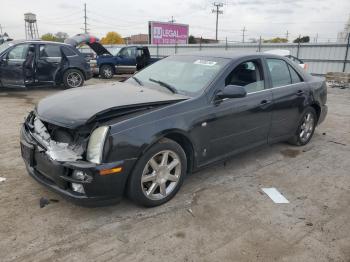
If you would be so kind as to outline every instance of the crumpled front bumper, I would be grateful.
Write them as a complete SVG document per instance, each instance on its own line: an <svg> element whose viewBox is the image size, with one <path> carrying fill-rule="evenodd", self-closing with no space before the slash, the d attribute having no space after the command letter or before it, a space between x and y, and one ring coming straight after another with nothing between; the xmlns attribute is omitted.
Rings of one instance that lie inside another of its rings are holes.
<svg viewBox="0 0 350 262"><path fill-rule="evenodd" d="M21 129L20 141L21 145L22 155L28 172L33 178L53 191L70 200L80 205L89 206L98 206L112 204L117 202L123 197L128 175L137 159L123 160L111 163L106 163L97 165L86 161L65 162L61 162L50 159L43 150L33 138L23 125ZM76 180L71 176L76 169L84 172L93 179L86 181ZM122 172L108 175L100 175L99 171L112 168L117 166L122 168ZM32 148L32 160L28 162L28 157L23 156L23 147L28 147ZM84 189L85 193L79 193L72 190L72 183L82 184Z"/></svg>

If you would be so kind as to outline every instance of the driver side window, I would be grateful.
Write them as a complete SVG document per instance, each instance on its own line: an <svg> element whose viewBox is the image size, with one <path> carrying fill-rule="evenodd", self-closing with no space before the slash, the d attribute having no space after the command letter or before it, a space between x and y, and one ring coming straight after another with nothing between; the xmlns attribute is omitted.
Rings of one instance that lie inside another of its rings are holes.
<svg viewBox="0 0 350 262"><path fill-rule="evenodd" d="M131 58L136 57L136 47L126 47L128 48L123 48L125 49L121 50L120 54L121 56Z"/></svg>
<svg viewBox="0 0 350 262"><path fill-rule="evenodd" d="M264 85L264 80L262 68L260 60L250 60L252 61L247 61L240 64L229 74L225 80L225 86L230 85L236 85L244 87L247 93L251 93L259 91L264 90L265 86Z"/></svg>
<svg viewBox="0 0 350 262"><path fill-rule="evenodd" d="M7 56L8 60L13 61L25 61L25 60L29 46L29 44L21 44L16 46L7 54Z"/></svg>

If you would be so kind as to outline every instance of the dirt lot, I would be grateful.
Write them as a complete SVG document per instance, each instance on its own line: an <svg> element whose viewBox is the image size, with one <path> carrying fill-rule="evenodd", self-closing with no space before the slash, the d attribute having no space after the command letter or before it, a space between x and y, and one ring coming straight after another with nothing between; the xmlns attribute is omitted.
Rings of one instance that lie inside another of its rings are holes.
<svg viewBox="0 0 350 262"><path fill-rule="evenodd" d="M183 187L172 201L160 207L149 209L138 207L125 199L118 205L100 208L86 208L75 206L40 185L27 175L20 154L18 135L21 121L38 100L59 90L42 89L27 91L0 91L1 128L0 133L0 176L8 179L0 184L0 261L309 261L350 261L350 90L329 89L329 115L325 122L318 128L310 145L300 148L281 143L245 153L223 164L208 168L188 177ZM261 187L275 187L287 197L291 204L275 204L261 191ZM43 208L38 207L40 197L60 200Z"/></svg>

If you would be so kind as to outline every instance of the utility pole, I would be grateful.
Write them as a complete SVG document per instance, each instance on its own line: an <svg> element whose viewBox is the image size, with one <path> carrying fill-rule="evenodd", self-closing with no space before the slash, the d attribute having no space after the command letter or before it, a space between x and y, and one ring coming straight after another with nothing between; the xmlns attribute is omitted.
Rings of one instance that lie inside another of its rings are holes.
<svg viewBox="0 0 350 262"><path fill-rule="evenodd" d="M86 35L88 33L87 24L87 14L86 3L84 3L84 31Z"/></svg>
<svg viewBox="0 0 350 262"><path fill-rule="evenodd" d="M317 32L315 39L315 43L317 43L318 39L318 34Z"/></svg>
<svg viewBox="0 0 350 262"><path fill-rule="evenodd" d="M289 33L289 31L287 29L286 36L287 41L288 41Z"/></svg>
<svg viewBox="0 0 350 262"><path fill-rule="evenodd" d="M176 21L173 16L171 16L171 20L168 22L172 23L176 22Z"/></svg>
<svg viewBox="0 0 350 262"><path fill-rule="evenodd" d="M221 8L219 7L223 7L223 3L219 3L215 2L213 4L216 9L212 9L212 13L216 13L216 36L215 38L217 42L218 38L218 20L219 14L223 14L223 11L219 9Z"/></svg>
<svg viewBox="0 0 350 262"><path fill-rule="evenodd" d="M2 25L0 23L0 35L4 34L3 33L2 29Z"/></svg>
<svg viewBox="0 0 350 262"><path fill-rule="evenodd" d="M244 28L240 31L242 31L242 41L244 44L245 40L245 32L247 31L245 25Z"/></svg>

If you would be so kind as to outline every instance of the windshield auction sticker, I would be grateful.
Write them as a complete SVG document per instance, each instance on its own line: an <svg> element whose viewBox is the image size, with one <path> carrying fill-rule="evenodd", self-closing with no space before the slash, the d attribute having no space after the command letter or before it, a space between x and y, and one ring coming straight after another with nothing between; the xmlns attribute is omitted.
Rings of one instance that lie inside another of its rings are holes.
<svg viewBox="0 0 350 262"><path fill-rule="evenodd" d="M193 63L196 64L208 66L213 66L218 63L214 61L202 60L197 60Z"/></svg>

